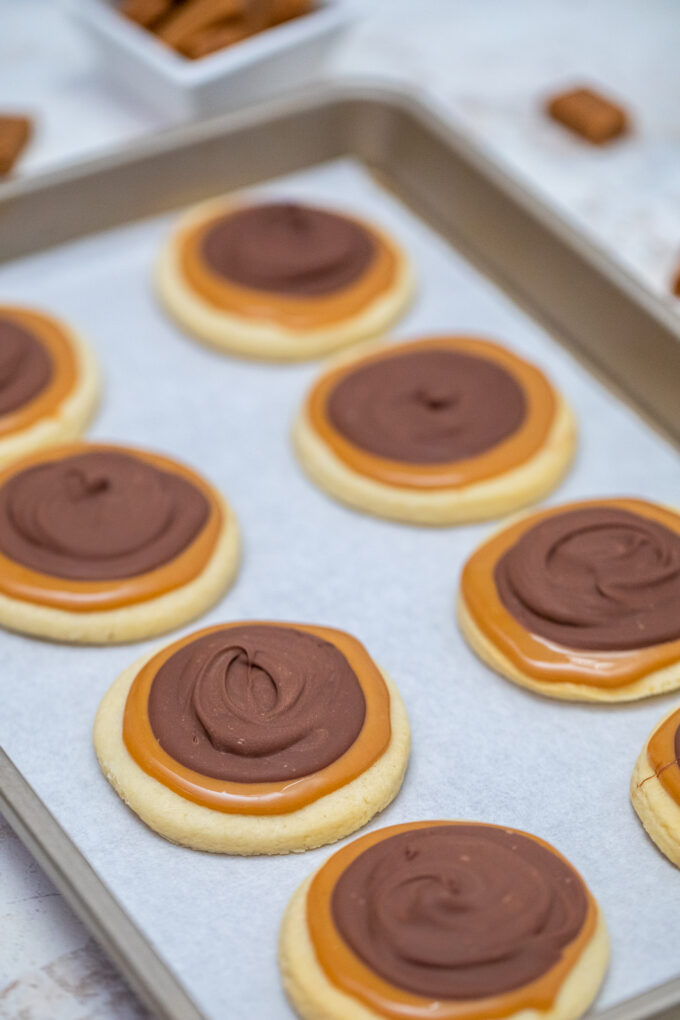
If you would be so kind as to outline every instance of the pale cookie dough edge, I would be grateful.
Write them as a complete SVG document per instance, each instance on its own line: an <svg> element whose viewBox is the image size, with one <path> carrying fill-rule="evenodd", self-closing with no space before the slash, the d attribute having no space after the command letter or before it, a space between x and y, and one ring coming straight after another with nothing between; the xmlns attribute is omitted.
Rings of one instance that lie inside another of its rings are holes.
<svg viewBox="0 0 680 1020"><path fill-rule="evenodd" d="M564 399L558 396L556 415L545 442L535 455L519 466L501 474L466 486L426 491L384 484L355 471L342 461L318 434L309 420L305 405L294 422L292 437L298 460L312 481L336 499L357 509L382 517L409 523L442 526L466 523L504 516L529 504L538 502L557 486L569 468L577 446L577 430L574 416Z"/></svg>
<svg viewBox="0 0 680 1020"><path fill-rule="evenodd" d="M371 300L364 309L335 323L313 329L297 330L279 325L271 321L240 316L217 309L193 290L187 283L179 266L178 240L187 228L208 217L210 213L224 207L210 203L194 210L182 220L175 232L165 241L155 267L155 290L167 311L191 336L219 349L245 357L284 361L313 359L383 333L402 316L412 301L416 290L415 274L410 260L400 246L380 232L380 236L393 252L397 265L395 278L391 286Z"/></svg>
<svg viewBox="0 0 680 1020"><path fill-rule="evenodd" d="M284 815L244 815L216 811L182 797L143 771L127 751L122 734L123 713L128 693L138 671L156 652L151 652L140 659L119 676L105 695L96 714L93 736L99 764L105 776L124 801L151 828L172 842L208 852L243 855L278 854L302 851L333 842L360 828L393 800L401 786L409 758L410 732L405 706L393 681L381 670L390 695L391 740L385 752L362 774L341 788L302 808Z"/></svg>
<svg viewBox="0 0 680 1020"><path fill-rule="evenodd" d="M19 459L38 448L46 448L76 439L84 432L93 416L99 401L101 387L99 371L96 358L89 344L70 328L60 322L59 325L67 337L75 354L77 373L74 387L50 414L40 418L27 427L10 434L0 440L0 466Z"/></svg>
<svg viewBox="0 0 680 1020"><path fill-rule="evenodd" d="M660 780L654 773L648 758L647 750L650 738L669 716L677 712L676 705L654 729L646 741L633 769L630 785L630 796L632 805L649 837L657 847L676 867L680 868L680 807L663 786Z"/></svg>
<svg viewBox="0 0 680 1020"><path fill-rule="evenodd" d="M486 665L505 678L536 693L560 700L608 703L632 701L669 692L680 687L680 661L664 668L654 671L627 685L612 688L598 687L585 683L538 680L519 670L482 631L472 616L461 592L457 602L457 613L459 628L469 646Z"/></svg>
<svg viewBox="0 0 680 1020"><path fill-rule="evenodd" d="M382 1020L382 1016L355 998L335 987L326 976L318 960L310 938L306 918L306 898L313 876L304 881L295 892L286 909L281 926L279 940L279 965L285 994L298 1015L306 1020ZM550 1010L523 1009L508 1016L505 1020L576 1020L584 1014L597 995L609 962L609 935L599 906L595 931L563 983Z"/></svg>
<svg viewBox="0 0 680 1020"><path fill-rule="evenodd" d="M236 518L224 499L218 496L224 520L214 550L202 572L191 581L158 597L112 609L87 612L71 611L0 595L0 626L21 633L65 643L106 644L133 642L162 634L196 618L217 602L234 580L240 562L240 538Z"/></svg>

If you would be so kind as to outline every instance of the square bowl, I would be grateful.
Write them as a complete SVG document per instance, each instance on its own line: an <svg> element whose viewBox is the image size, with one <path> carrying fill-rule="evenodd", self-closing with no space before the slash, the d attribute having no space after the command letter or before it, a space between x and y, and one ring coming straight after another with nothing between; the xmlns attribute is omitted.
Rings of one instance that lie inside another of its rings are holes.
<svg viewBox="0 0 680 1020"><path fill-rule="evenodd" d="M146 30L119 13L115 0L70 0L70 13L90 40L99 55L99 67L162 114L179 120L234 109L305 84L319 76L328 54L350 22L351 13L345 0L322 0L315 11L261 32L241 42L196 60L183 57Z"/></svg>

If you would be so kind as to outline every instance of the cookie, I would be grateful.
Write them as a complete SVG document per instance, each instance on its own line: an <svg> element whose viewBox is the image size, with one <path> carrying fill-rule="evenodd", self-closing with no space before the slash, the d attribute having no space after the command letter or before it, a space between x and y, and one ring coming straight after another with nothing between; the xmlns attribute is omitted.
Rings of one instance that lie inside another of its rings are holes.
<svg viewBox="0 0 680 1020"><path fill-rule="evenodd" d="M295 892L284 917L279 940L279 959L285 993L303 1020L404 1020L486 1020L490 1017L554 1020L575 1020L590 1006L602 981L609 955L607 930L598 906L582 879L565 858L541 839L516 830L472 822L424 821L393 826L367 834L339 850Z"/></svg>
<svg viewBox="0 0 680 1020"><path fill-rule="evenodd" d="M310 391L294 427L293 438L299 460L311 478L334 497L354 507L382 517L430 525L455 524L499 516L544 497L560 480L570 464L576 444L575 421L565 402L539 370L505 348L486 340L459 336L444 336L395 345L371 345L359 353L345 354L327 368Z"/></svg>
<svg viewBox="0 0 680 1020"><path fill-rule="evenodd" d="M484 542L466 563L461 578L458 617L464 637L483 661L512 681L548 696L570 700L613 702L631 700L680 688L680 514L636 498L582 501L548 509L522 517Z"/></svg>
<svg viewBox="0 0 680 1020"><path fill-rule="evenodd" d="M19 458L34 450L74 439L84 431L94 411L98 398L98 375L94 357L87 344L63 323L42 313L12 306L0 306L0 465Z"/></svg>
<svg viewBox="0 0 680 1020"><path fill-rule="evenodd" d="M163 249L157 269L157 289L167 310L189 333L213 345L239 355L276 360L298 360L312 358L385 331L400 316L412 297L414 286L409 260L396 244L373 225L336 212L296 203L250 204L220 201L208 203L189 213Z"/></svg>
<svg viewBox="0 0 680 1020"><path fill-rule="evenodd" d="M66 642L108 643L137 640L167 631L201 614L221 596L235 575L239 556L239 534L232 510L210 484L189 468L156 453L98 443L75 443L32 454L0 472L0 625L24 633Z"/></svg>
<svg viewBox="0 0 680 1020"><path fill-rule="evenodd" d="M240 622L206 628L143 657L120 675L102 700L94 725L94 744L103 773L130 808L153 829L171 841L200 850L241 855L278 854L300 851L335 841L362 826L396 796L404 776L411 742L404 704L390 678L377 667L363 646L347 633L327 627L267 622Z"/></svg>
<svg viewBox="0 0 680 1020"><path fill-rule="evenodd" d="M650 735L636 762L631 781L630 792L632 804L649 836L672 863L680 868L680 708L674 707L661 721Z"/></svg>

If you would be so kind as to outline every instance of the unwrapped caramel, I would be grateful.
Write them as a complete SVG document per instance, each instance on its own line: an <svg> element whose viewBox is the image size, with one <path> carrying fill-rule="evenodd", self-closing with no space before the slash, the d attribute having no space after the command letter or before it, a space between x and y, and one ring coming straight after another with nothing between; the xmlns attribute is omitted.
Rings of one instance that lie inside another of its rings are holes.
<svg viewBox="0 0 680 1020"><path fill-rule="evenodd" d="M16 161L29 140L32 130L32 122L30 118L24 116L6 115L0 115L0 175L8 174L12 169Z"/></svg>
<svg viewBox="0 0 680 1020"><path fill-rule="evenodd" d="M675 297L680 298L680 266L678 266L672 279L671 284L671 290Z"/></svg>
<svg viewBox="0 0 680 1020"><path fill-rule="evenodd" d="M315 0L124 0L120 7L121 13L153 33L167 45L186 57L196 59L241 41L261 31L308 13L315 7Z"/></svg>
<svg viewBox="0 0 680 1020"><path fill-rule="evenodd" d="M608 142L627 132L629 125L627 113L623 108L589 88L581 87L557 95L548 101L546 109L551 117L588 142L598 145Z"/></svg>

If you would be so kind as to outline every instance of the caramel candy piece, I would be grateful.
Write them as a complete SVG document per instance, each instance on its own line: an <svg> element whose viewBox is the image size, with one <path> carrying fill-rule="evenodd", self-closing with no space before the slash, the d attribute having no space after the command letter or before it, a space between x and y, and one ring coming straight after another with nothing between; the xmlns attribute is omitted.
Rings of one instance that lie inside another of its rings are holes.
<svg viewBox="0 0 680 1020"><path fill-rule="evenodd" d="M173 8L174 0L124 0L119 10L123 15L145 28L152 28Z"/></svg>
<svg viewBox="0 0 680 1020"><path fill-rule="evenodd" d="M176 47L182 54L191 59L195 59L205 56L241 41L254 33L245 19L235 18L215 26L211 26L191 35Z"/></svg>
<svg viewBox="0 0 680 1020"><path fill-rule="evenodd" d="M270 27L306 14L317 6L315 0L122 0L120 12L153 33L165 43L186 57L196 59L233 44Z"/></svg>
<svg viewBox="0 0 680 1020"><path fill-rule="evenodd" d="M8 174L11 170L30 137L32 130L32 122L30 118L22 116L0 115L0 175Z"/></svg>
<svg viewBox="0 0 680 1020"><path fill-rule="evenodd" d="M673 278L671 284L671 290L674 295L675 296L680 298L680 265L676 270Z"/></svg>
<svg viewBox="0 0 680 1020"><path fill-rule="evenodd" d="M271 12L269 24L273 26L304 15L312 11L315 6L314 0L271 0L270 4Z"/></svg>
<svg viewBox="0 0 680 1020"><path fill-rule="evenodd" d="M312 0L250 0L241 16L231 18L211 25L183 38L175 47L189 58L196 59L237 43L262 30L293 19L309 12L313 6Z"/></svg>
<svg viewBox="0 0 680 1020"><path fill-rule="evenodd" d="M625 133L628 128L628 118L624 109L589 88L578 88L553 97L547 104L547 112L554 119L592 144L603 144Z"/></svg>
<svg viewBox="0 0 680 1020"><path fill-rule="evenodd" d="M240 20L246 12L246 0L194 0L181 5L166 18L156 34L167 44L180 49L190 38L205 29L210 28L230 19Z"/></svg>

